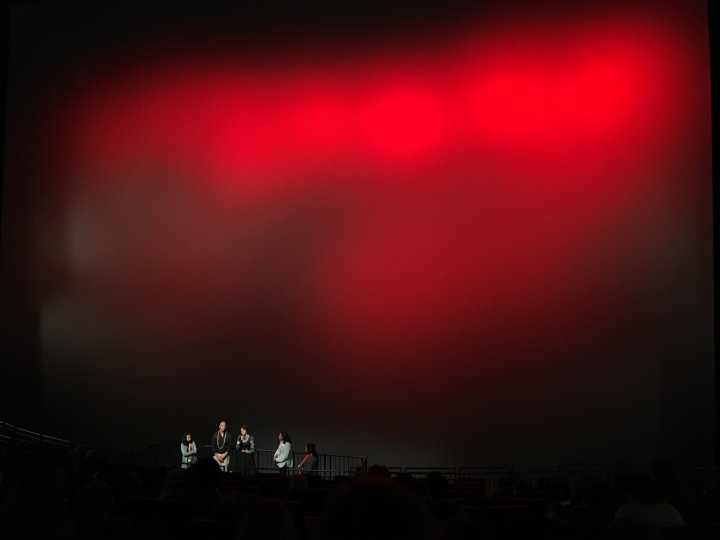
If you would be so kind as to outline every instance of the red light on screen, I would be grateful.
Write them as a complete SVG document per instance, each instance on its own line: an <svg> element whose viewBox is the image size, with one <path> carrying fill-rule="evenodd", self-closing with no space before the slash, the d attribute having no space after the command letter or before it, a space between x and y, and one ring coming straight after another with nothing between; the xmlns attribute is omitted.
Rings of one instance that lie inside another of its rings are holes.
<svg viewBox="0 0 720 540"><path fill-rule="evenodd" d="M368 167L386 181L417 173L419 167L444 164L461 150L476 145L509 155L541 149L566 153L600 144L616 148L624 145L627 131L637 131L649 114L656 114L664 96L655 89L667 86L667 72L653 57L667 47L661 36L642 27L638 38L583 40L573 54L551 48L538 50L510 47L507 52L496 52L506 44L470 44L448 49L444 63L457 66L454 73L444 65L426 66L421 75L399 75L366 62L358 69L366 72L344 78L330 66L315 67L299 78L296 71L270 77L255 69L238 77L236 68L173 65L156 73L147 71L119 85L134 92L112 90L101 84L83 97L74 154L79 161L116 162L149 151L155 160L194 162L200 168L234 176L237 183L269 187L279 179L308 177L341 166ZM408 63L419 63L418 57L408 57ZM440 80L433 79L433 72L443 73Z"/></svg>
<svg viewBox="0 0 720 540"><path fill-rule="evenodd" d="M394 87L391 83L371 97L364 114L357 119L359 129L366 139L370 150L374 154L394 160L423 162L436 156L447 142L449 131L449 121L445 103L446 96L436 96L419 85L414 86L410 85Z"/></svg>
<svg viewBox="0 0 720 540"><path fill-rule="evenodd" d="M652 170L651 160L669 144L662 132L683 117L666 112L677 107L678 83L669 74L680 69L667 60L674 44L660 26L601 22L581 33L575 28L535 28L537 46L513 44L516 33L459 42L423 61L422 53L405 52L406 59L365 58L354 69L322 62L305 71L274 66L270 69L218 63L191 63L165 59L162 70L151 67L90 85L72 110L69 155L74 168L94 171L87 183L134 162L182 168L215 191L237 194L238 205L262 199L267 208L280 196L350 179L353 186L381 186L384 199L373 219L339 233L341 247L327 246L311 284L317 289L315 304L306 308L338 335L443 333L469 314L490 322L493 317L480 306L497 305L499 297L513 303L562 276L563 269L549 261L563 260L570 244L557 240L573 236L566 232L593 228L653 175L647 173L628 183L634 169ZM388 69L404 63L423 69ZM550 33L555 37L554 45L542 45ZM531 275L517 270L524 265L533 266ZM457 194L441 203L444 191Z"/></svg>

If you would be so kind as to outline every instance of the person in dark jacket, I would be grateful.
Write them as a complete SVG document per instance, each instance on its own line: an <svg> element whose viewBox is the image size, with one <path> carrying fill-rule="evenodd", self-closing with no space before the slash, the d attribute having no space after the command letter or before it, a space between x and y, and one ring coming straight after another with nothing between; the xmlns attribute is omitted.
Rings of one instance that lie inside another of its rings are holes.
<svg viewBox="0 0 720 540"><path fill-rule="evenodd" d="M249 434L248 425L242 425L240 429L240 436L238 436L236 443L236 452L238 455L236 470L248 475L254 475L256 466L254 458L255 446L254 437Z"/></svg>
<svg viewBox="0 0 720 540"><path fill-rule="evenodd" d="M312 475L318 468L318 455L316 449L315 443L308 443L306 446L306 450L307 454L302 461L298 467L298 469L302 474L307 475Z"/></svg>
<svg viewBox="0 0 720 540"><path fill-rule="evenodd" d="M223 472L228 472L230 461L230 451L233 441L231 434L226 429L226 422L222 421L219 426L219 431L214 434L211 442L213 457L220 467Z"/></svg>

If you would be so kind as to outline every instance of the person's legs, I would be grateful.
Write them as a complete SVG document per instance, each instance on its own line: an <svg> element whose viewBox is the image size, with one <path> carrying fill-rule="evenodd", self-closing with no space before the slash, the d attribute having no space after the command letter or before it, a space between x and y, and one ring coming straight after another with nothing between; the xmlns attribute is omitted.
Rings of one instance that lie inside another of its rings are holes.
<svg viewBox="0 0 720 540"><path fill-rule="evenodd" d="M220 460L215 456L213 456L213 458L218 464L223 472L228 472L228 467L230 459L229 455L227 456L226 456L224 460Z"/></svg>

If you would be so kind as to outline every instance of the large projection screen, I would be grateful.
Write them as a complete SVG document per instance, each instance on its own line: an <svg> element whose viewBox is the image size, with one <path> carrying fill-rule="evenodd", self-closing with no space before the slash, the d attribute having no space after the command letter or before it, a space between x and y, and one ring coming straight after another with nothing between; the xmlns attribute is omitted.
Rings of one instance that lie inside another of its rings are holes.
<svg viewBox="0 0 720 540"><path fill-rule="evenodd" d="M656 458L705 465L713 458L714 394L711 135L708 27L705 1L619 2L327 3L290 7L278 2L29 2L11 6L10 15L0 267L4 421L125 452L153 441L176 443L187 430L206 444L222 419L236 436L241 424L249 424L260 448L275 448L279 430L289 431L298 449L313 441L321 452L364 456L389 466L457 466L583 462L647 462Z"/></svg>

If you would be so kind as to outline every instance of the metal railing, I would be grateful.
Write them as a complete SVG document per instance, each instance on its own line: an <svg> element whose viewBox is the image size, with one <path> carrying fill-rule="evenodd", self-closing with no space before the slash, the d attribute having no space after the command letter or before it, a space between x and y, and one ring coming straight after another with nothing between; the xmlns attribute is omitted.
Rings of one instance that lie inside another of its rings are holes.
<svg viewBox="0 0 720 540"><path fill-rule="evenodd" d="M624 476L636 473L650 473L650 465L620 464L598 464L575 463L571 464L556 464L532 466L461 467L456 469L443 467L435 468L428 468L406 467L403 471L411 474L419 479L426 478L429 472L438 471L452 483L469 483L475 480L483 480L486 487L491 490L510 489L519 481L527 481L537 486L540 480L553 478L568 479L572 477L599 478L610 481L616 476ZM691 481L699 478L720 477L720 467L702 466L691 466L678 464L674 468L677 477L686 481ZM395 470L391 472L395 477L400 471Z"/></svg>
<svg viewBox="0 0 720 540"><path fill-rule="evenodd" d="M403 472L408 473L417 478L427 478L428 474L435 472L439 472L449 480L456 480L458 477L458 472L457 468L449 467L438 467L434 468L420 467L405 467Z"/></svg>
<svg viewBox="0 0 720 540"><path fill-rule="evenodd" d="M63 451L67 452L75 446L72 442L54 437L38 433L23 429L5 422L0 422L0 443L8 445L19 446L28 448Z"/></svg>
<svg viewBox="0 0 720 540"><path fill-rule="evenodd" d="M85 458L95 458L115 462L124 460L124 456L118 453L96 448L80 442L76 442L23 429L0 420L0 444L20 453L30 453L44 457L65 455L72 453Z"/></svg>
<svg viewBox="0 0 720 540"><path fill-rule="evenodd" d="M325 477L365 474L367 458L363 456L355 456L328 454L318 454L318 466L317 473ZM133 463L144 465L158 465L164 463L170 465L180 465L182 457L179 444L153 442L139 449L132 452L130 456ZM255 467L242 467L238 460L238 453L231 451L229 471L252 474L263 474L278 473L279 469L273 459L275 452L274 450L256 448L253 454ZM306 455L304 452L293 452L293 468L288 467L285 473L294 473L298 471L297 467ZM210 445L197 445L197 458L201 459L213 456Z"/></svg>
<svg viewBox="0 0 720 540"><path fill-rule="evenodd" d="M425 479L430 472L438 471L452 483L471 483L475 480L483 480L486 487L491 490L508 489L523 479L537 486L539 480L548 478L597 477L610 481L614 476L631 474L639 472L648 473L650 469L649 465L569 463L527 466L453 467L387 467L392 477L402 473L408 473L419 479ZM327 454L319 454L318 472L323 477L363 475L367 473L367 458L360 456L347 456ZM137 463L154 464L164 463L175 464L180 462L181 457L179 444L152 443L134 453L134 458ZM272 459L274 450L255 449L255 469L243 472L260 473L277 473L278 469ZM678 477L689 479L700 475L711 476L720 476L720 468L676 465L675 470ZM208 457L212 455L210 445L198 445L198 458ZM293 452L295 466L302 461L305 453ZM243 470L231 463L231 470L242 473ZM288 468L286 472L291 473L296 472L298 468Z"/></svg>
<svg viewBox="0 0 720 540"><path fill-rule="evenodd" d="M572 463L530 466L454 467L387 467L392 477L404 472L424 480L430 472L438 471L452 483L471 483L475 480L482 480L488 489L495 490L499 487L508 487L521 480L529 481L537 485L539 480L548 478L595 477L610 481L616 476L650 472L650 465ZM0 421L0 444L18 452L45 456L75 453L82 456L116 462L128 461L138 465L157 465L163 463L179 465L181 461L180 444L152 442L128 454L120 454L90 447L88 445L34 432ZM317 474L324 478L340 476L359 476L367 474L367 457L329 454L319 454ZM237 472L277 474L279 470L273 460L274 450L256 449L254 455L256 467L243 470L235 461L231 461L231 469ZM720 467L675 464L674 470L677 477L687 481L699 478L720 477ZM198 458L212 457L211 445L198 445ZM303 452L293 452L294 465L298 465L305 456ZM289 467L286 472L292 474L299 469Z"/></svg>

